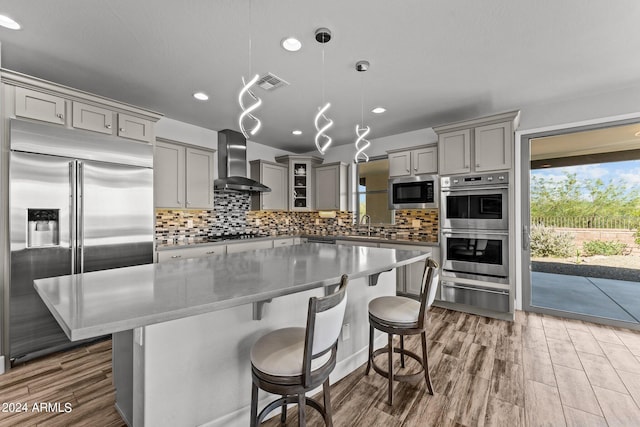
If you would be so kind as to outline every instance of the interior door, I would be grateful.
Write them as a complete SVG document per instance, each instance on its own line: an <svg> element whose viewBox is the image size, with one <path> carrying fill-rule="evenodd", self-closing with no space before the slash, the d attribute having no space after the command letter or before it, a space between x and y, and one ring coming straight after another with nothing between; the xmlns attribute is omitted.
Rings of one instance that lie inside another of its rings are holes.
<svg viewBox="0 0 640 427"><path fill-rule="evenodd" d="M85 272L150 263L153 262L154 216L153 203L153 170L148 168L97 162L83 161L78 166L80 205L79 226L79 239L81 243L81 269Z"/></svg>

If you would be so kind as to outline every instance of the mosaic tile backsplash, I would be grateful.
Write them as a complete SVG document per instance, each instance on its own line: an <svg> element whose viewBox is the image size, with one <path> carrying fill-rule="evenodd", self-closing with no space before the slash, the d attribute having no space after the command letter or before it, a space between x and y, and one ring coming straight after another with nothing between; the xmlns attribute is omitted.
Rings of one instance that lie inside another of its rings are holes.
<svg viewBox="0 0 640 427"><path fill-rule="evenodd" d="M335 218L321 218L318 212L260 211L250 211L250 193L215 192L215 210L204 210L156 209L156 243L160 245L190 243L206 240L207 236L240 233L253 233L266 236L307 234L312 235L336 236L347 235L367 235L367 226L355 224L354 215L351 211L338 211ZM425 209L423 210L395 210L395 224L383 225L371 225L371 235L383 238L427 242L438 242L438 209Z"/></svg>

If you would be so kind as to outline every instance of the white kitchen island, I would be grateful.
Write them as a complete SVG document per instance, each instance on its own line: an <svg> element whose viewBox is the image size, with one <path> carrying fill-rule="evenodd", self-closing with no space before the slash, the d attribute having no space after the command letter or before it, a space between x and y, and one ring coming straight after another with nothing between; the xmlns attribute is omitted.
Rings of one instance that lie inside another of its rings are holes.
<svg viewBox="0 0 640 427"><path fill-rule="evenodd" d="M153 426L248 425L251 381L249 354L252 344L266 332L286 326L305 326L309 296L324 294L344 273L349 275L348 304L344 323L348 325L338 347L338 363L331 379L333 383L366 362L368 339L367 302L377 296L395 294L395 268L421 260L429 256L428 252L313 243L158 264L152 264L37 280L34 287L72 341L113 333L113 374L116 391L116 406L129 426Z"/></svg>

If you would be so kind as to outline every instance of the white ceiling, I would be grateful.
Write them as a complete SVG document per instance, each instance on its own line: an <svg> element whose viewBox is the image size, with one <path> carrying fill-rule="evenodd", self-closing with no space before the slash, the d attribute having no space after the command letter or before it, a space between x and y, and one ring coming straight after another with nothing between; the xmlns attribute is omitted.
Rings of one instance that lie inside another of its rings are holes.
<svg viewBox="0 0 640 427"><path fill-rule="evenodd" d="M252 69L254 73L272 72L292 84L272 92L255 89L265 104L255 113L263 120L263 129L253 141L299 153L313 150L313 118L322 100L322 46L313 40L316 27L331 28L334 39L325 46L325 99L333 104L328 114L336 123L330 133L338 144L353 143L355 124L361 121L361 87L364 87L364 123L372 127L370 139L518 108L526 105L600 92L637 84L640 73L640 3L636 0L599 1L569 0L487 0L483 1L369 0L196 0L183 2L172 0L0 0L0 12L18 20L24 28L18 32L0 28L3 68L8 68L160 112L171 118L214 130L237 129L239 77L249 75L249 36L252 40ZM280 39L293 34L304 43L300 53L288 53L279 46ZM367 59L372 65L367 73L356 73L354 66L359 59ZM196 102L190 94L203 90L211 96L207 103ZM369 113L378 104L389 109L383 116ZM305 133L297 138L290 133L294 127Z"/></svg>

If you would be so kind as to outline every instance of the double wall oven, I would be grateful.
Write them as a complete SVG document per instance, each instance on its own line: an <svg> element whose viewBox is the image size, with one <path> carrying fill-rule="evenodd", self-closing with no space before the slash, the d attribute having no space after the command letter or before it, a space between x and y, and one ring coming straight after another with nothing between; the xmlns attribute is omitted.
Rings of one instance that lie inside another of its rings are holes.
<svg viewBox="0 0 640 427"><path fill-rule="evenodd" d="M441 181L441 207L442 277L442 296L444 300L478 306L496 311L509 311L508 286L495 286L495 284L509 284L509 224L508 199L509 177L507 172L486 174L443 177ZM456 282L457 277L493 284L488 286Z"/></svg>

